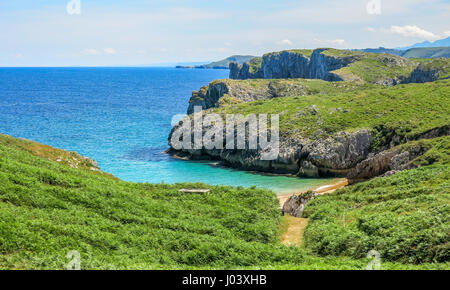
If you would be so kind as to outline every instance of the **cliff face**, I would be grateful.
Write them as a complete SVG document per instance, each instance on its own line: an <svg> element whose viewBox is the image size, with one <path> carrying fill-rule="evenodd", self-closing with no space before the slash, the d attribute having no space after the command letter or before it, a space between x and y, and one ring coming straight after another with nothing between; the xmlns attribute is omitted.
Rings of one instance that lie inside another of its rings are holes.
<svg viewBox="0 0 450 290"><path fill-rule="evenodd" d="M330 56L322 54L323 49L316 49L310 55L308 51L285 51L267 54L263 56L261 66L255 68L253 72L250 71L251 66L248 64L241 65L234 63L230 64L230 79L248 79L261 78L270 79L295 78L320 79L330 81L340 81L344 79L330 72L346 66L359 58L353 56L339 57Z"/></svg>
<svg viewBox="0 0 450 290"><path fill-rule="evenodd" d="M176 150L172 149L168 152L177 157L195 160L219 160L228 166L244 170L283 174L291 174L305 177L334 176L344 177L354 167L368 156L372 137L367 130L362 130L352 133L341 132L329 138L316 140L308 138L299 139L280 136L280 145L278 157L274 160L263 160L261 150L253 150L249 149L243 150L214 149L210 150L203 148L199 150L185 150L187 149ZM177 128L176 126L169 136L169 143L172 147L172 135ZM223 140L225 140L225 131ZM193 140L193 134L190 139Z"/></svg>
<svg viewBox="0 0 450 290"><path fill-rule="evenodd" d="M412 73L408 81L406 82L411 83L422 83L435 81L441 78L446 72L441 68L436 67L428 68L420 64ZM448 75L447 77L443 77L445 78L449 78Z"/></svg>
<svg viewBox="0 0 450 290"><path fill-rule="evenodd" d="M192 115L195 106L200 106L203 110L220 107L223 104L234 104L259 100L265 100L282 97L301 96L326 93L330 90L339 90L339 88L345 86L349 89L356 89L357 85L345 83L339 85L325 82L317 83L318 81L296 79L286 80L281 79L273 80L252 79L250 80L234 80L227 79L223 80L217 80L212 82L207 86L202 87L199 91L194 91L189 102L187 113Z"/></svg>

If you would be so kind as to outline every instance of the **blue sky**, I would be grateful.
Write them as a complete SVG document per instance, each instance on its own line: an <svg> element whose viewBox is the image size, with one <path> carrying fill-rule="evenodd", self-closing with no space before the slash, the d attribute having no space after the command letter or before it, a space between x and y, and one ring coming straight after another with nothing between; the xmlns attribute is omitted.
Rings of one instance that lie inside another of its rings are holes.
<svg viewBox="0 0 450 290"><path fill-rule="evenodd" d="M338 48L395 47L404 46L427 40L432 41L450 36L450 0L328 0L303 1L279 0L275 1L255 0L168 0L161 1L145 0L81 0L81 14L68 14L66 7L71 0L15 0L0 2L0 66L150 65L155 64L217 60L233 54L261 55L265 52L296 48L334 47ZM374 8L367 10L367 3L381 3L380 10Z"/></svg>

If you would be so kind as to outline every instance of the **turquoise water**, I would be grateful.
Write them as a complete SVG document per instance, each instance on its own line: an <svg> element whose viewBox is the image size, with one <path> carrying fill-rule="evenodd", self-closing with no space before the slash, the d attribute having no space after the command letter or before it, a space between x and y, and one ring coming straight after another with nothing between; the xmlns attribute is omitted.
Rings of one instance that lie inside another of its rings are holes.
<svg viewBox="0 0 450 290"><path fill-rule="evenodd" d="M0 133L32 140L67 150L76 151L83 155L95 159L103 170L127 181L159 183L198 182L248 187L253 185L274 190L280 193L299 191L330 183L327 179L305 179L277 176L268 176L213 166L207 163L183 161L174 159L162 152L168 148L167 137L170 131L172 115L185 113L192 90L196 90L215 79L228 78L228 70L195 70L168 68L0 68Z"/></svg>

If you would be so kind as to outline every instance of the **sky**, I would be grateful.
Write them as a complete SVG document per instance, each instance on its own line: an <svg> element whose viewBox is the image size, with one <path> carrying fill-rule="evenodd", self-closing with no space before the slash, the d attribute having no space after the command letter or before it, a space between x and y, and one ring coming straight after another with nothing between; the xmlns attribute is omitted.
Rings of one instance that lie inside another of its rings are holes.
<svg viewBox="0 0 450 290"><path fill-rule="evenodd" d="M333 47L337 48L400 47L423 41L433 41L450 36L450 0L295 0L158 0L16 0L10 1L0 0L0 66L77 66L162 65L183 62L206 62L222 59L234 54L261 55L268 52L297 48Z"/></svg>

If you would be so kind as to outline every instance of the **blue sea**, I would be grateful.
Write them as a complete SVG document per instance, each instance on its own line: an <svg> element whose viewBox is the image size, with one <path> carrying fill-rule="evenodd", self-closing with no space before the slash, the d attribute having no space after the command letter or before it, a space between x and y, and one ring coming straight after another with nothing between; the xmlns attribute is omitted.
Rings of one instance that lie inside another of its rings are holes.
<svg viewBox="0 0 450 290"><path fill-rule="evenodd" d="M168 147L168 135L171 129L172 115L185 113L191 93L215 79L227 78L229 71L225 70L158 68L137 68L0 68L0 133L32 140L59 148L76 152L94 159L98 162L101 169L127 181L156 183L199 182L247 187L254 186L271 189L280 194L308 189L329 183L328 179L306 179L278 176L269 176L214 166L206 162L194 162L177 160L163 153Z"/></svg>

